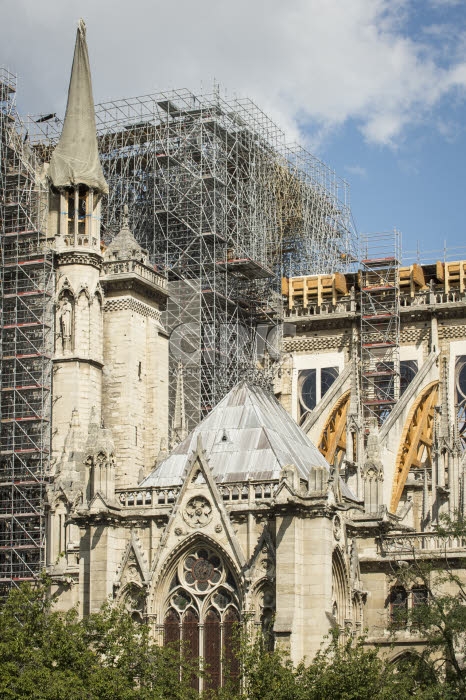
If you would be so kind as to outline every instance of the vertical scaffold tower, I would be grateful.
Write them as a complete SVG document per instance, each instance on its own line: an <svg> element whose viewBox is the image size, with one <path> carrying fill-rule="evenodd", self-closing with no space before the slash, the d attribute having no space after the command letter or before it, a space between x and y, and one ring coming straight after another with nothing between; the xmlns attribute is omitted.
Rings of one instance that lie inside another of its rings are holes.
<svg viewBox="0 0 466 700"><path fill-rule="evenodd" d="M34 579L41 571L45 558L44 498L49 465L53 330L53 263L44 235L47 206L46 192L38 177L38 165L25 137L26 131L15 112L16 77L2 68L0 72L0 230L2 257L3 283L1 302L1 340L0 518L0 592L22 581Z"/></svg>
<svg viewBox="0 0 466 700"><path fill-rule="evenodd" d="M360 272L361 308L361 388L362 412L366 433L372 428L383 423L398 400L400 385L399 358L400 328L399 294L400 233L395 230L390 233L364 234L360 238L361 249Z"/></svg>
<svg viewBox="0 0 466 700"><path fill-rule="evenodd" d="M329 168L298 147L289 147L277 125L250 100L222 97L218 89L211 94L195 95L185 89L97 105L96 110L102 164L111 192L103 214L104 232L116 232L123 205L128 204L136 237L150 252L156 265L167 270L170 298L164 320L170 338L170 415L174 416L178 382L182 370L187 431L193 428L238 380L247 375L266 376L270 361L278 360L281 308L280 282L284 266L289 274L347 268L354 237L349 225L346 184L334 177ZM255 356L257 328L269 341L264 358Z"/></svg>
<svg viewBox="0 0 466 700"><path fill-rule="evenodd" d="M170 296L163 322L170 336L170 414L174 421L177 390L181 371L187 431L191 430L239 379L245 369L254 367L254 348L250 329L261 322L272 327L279 313L280 297L271 283L276 274L274 267L280 263L280 242L274 224L273 200L266 186L267 160L277 137L277 128L262 112L248 103L233 105L225 102L218 93L200 97L184 90L96 106L96 115L99 132L99 149L110 193L103 215L104 231L116 231L123 204L128 204L134 230L140 242L149 250L156 266L166 272Z"/></svg>

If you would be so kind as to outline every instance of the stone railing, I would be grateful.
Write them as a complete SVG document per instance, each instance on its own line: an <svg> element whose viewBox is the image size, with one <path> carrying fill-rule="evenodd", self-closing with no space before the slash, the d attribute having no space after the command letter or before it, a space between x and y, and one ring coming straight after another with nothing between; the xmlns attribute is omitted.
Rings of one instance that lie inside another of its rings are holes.
<svg viewBox="0 0 466 700"><path fill-rule="evenodd" d="M439 535L435 533L424 532L404 535L388 535L381 537L378 541L378 553L383 555L392 554L418 554L425 551L430 553L434 552L438 554L444 552L448 552L454 550L466 550L466 537L461 537L450 535Z"/></svg>
<svg viewBox="0 0 466 700"><path fill-rule="evenodd" d="M343 297L335 304L329 301L325 301L320 304L310 304L307 306L296 304L292 309L284 308L284 315L288 320L320 317L335 314L354 314L360 312L359 303L354 299L347 297ZM435 306L454 303L466 303L466 294L460 292L457 288L448 292L441 290L436 291L428 290L416 292L414 296L404 293L400 294L400 310L422 307Z"/></svg>
<svg viewBox="0 0 466 700"><path fill-rule="evenodd" d="M168 505L174 503L180 491L180 487L162 488L164 487L150 487L146 488L136 487L127 489L116 489L116 497L118 502L124 507L132 508L151 507L156 507L162 505Z"/></svg>
<svg viewBox="0 0 466 700"><path fill-rule="evenodd" d="M320 316L342 313L342 314L355 313L356 311L356 301L351 299L348 297L343 297L334 304L329 301L323 301L320 305L316 303L312 303L307 306L296 304L292 309L286 308L284 310L285 317L289 319L298 318Z"/></svg>
<svg viewBox="0 0 466 700"><path fill-rule="evenodd" d="M107 275L124 274L130 273L135 274L153 284L165 289L167 288L167 279L149 267L136 260L116 260L114 261L108 261L103 264L103 273Z"/></svg>
<svg viewBox="0 0 466 700"><path fill-rule="evenodd" d="M173 504L178 496L181 487L133 487L135 488L116 489L116 497L119 504L125 508L155 507ZM256 481L254 482L243 482L220 484L218 488L224 502L232 503L241 502L250 502L273 499L279 481Z"/></svg>
<svg viewBox="0 0 466 700"><path fill-rule="evenodd" d="M461 293L458 289L454 289L447 292L443 290L428 290L416 292L413 297L409 294L400 294L400 309L402 310L407 307L432 306L451 303L466 302L466 295Z"/></svg>
<svg viewBox="0 0 466 700"><path fill-rule="evenodd" d="M251 502L263 500L271 500L274 495L279 481L255 481L253 482L240 482L236 483L220 484L218 488L224 502L232 503L239 502Z"/></svg>

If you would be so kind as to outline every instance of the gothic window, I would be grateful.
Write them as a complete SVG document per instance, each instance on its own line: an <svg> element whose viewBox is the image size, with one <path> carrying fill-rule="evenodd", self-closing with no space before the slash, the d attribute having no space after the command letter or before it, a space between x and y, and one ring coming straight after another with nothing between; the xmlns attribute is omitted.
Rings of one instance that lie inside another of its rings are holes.
<svg viewBox="0 0 466 700"><path fill-rule="evenodd" d="M221 661L221 639L220 616L218 612L215 608L210 608L205 616L204 623L204 660L209 671L209 675L206 683L207 689L214 689L220 687Z"/></svg>
<svg viewBox="0 0 466 700"><path fill-rule="evenodd" d="M192 685L197 690L212 690L224 684L227 677L238 678L239 671L238 662L234 653L234 627L240 620L240 608L236 584L229 568L216 551L206 546L195 547L179 561L176 573L171 580L164 621L164 644L183 642L183 648L188 660L198 660L207 674L204 679L193 678Z"/></svg>
<svg viewBox="0 0 466 700"><path fill-rule="evenodd" d="M411 623L413 627L417 627L424 619L426 610L425 607L428 602L428 591L426 587L422 585L414 586L411 591L411 606L412 618Z"/></svg>
<svg viewBox="0 0 466 700"><path fill-rule="evenodd" d="M298 382L299 414L301 419L306 413L313 410L330 388L339 375L339 371L338 367L320 368L303 370L299 371Z"/></svg>
<svg viewBox="0 0 466 700"><path fill-rule="evenodd" d="M466 449L466 355L456 357L455 374L455 402L457 409L458 432L463 449Z"/></svg>
<svg viewBox="0 0 466 700"><path fill-rule="evenodd" d="M428 602L428 589L423 585L415 585L409 592L402 586L397 585L391 589L389 598L390 608L390 621L393 626L400 628L406 627L409 624L412 628L416 628L423 618L425 613L425 607Z"/></svg>
<svg viewBox="0 0 466 700"><path fill-rule="evenodd" d="M339 373L338 367L329 367L327 368L322 368L320 374L320 378L321 398L325 395L337 378Z"/></svg>
<svg viewBox="0 0 466 700"><path fill-rule="evenodd" d="M418 371L418 362L415 360L401 360L400 363L400 395L402 395L406 390L411 382L412 382Z"/></svg>
<svg viewBox="0 0 466 700"><path fill-rule="evenodd" d="M401 586L396 586L391 589L390 596L390 620L392 624L397 627L405 627L407 623L408 603L408 595L406 589Z"/></svg>
<svg viewBox="0 0 466 700"><path fill-rule="evenodd" d="M427 604L428 596L428 592L426 586L417 586L412 589L412 608L418 608Z"/></svg>
<svg viewBox="0 0 466 700"><path fill-rule="evenodd" d="M180 641L180 618L178 612L171 607L167 612L164 623L164 644L167 645L177 643Z"/></svg>
<svg viewBox="0 0 466 700"><path fill-rule="evenodd" d="M316 378L317 374L317 369L311 369L307 370L304 370L299 373L298 386L299 395L300 415L315 408L317 401L317 382Z"/></svg>
<svg viewBox="0 0 466 700"><path fill-rule="evenodd" d="M374 383L377 396L381 398L387 397L394 398L394 362L377 363L377 372L385 372L387 376L382 375L381 378L374 379ZM418 372L418 364L417 360L401 360L399 364L400 378L400 397L404 393Z"/></svg>

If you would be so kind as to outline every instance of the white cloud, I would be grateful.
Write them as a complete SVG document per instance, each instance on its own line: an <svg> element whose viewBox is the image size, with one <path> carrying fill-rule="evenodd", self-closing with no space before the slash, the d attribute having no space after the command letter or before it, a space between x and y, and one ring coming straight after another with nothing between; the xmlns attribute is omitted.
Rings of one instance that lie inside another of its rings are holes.
<svg viewBox="0 0 466 700"><path fill-rule="evenodd" d="M357 176L362 178L366 178L367 176L367 169L359 165L348 165L344 167L346 171L347 172L351 175Z"/></svg>
<svg viewBox="0 0 466 700"><path fill-rule="evenodd" d="M323 134L353 119L369 142L394 145L407 126L424 121L444 99L466 88L466 61L455 57L455 42L451 44L450 54L437 64L429 54L429 36L424 33L422 42L406 35L405 21L409 0L237 0L229 3L225 0L130 0L80 0L79 9L87 23L96 101L175 87L199 89L201 82L210 87L214 76L232 93L251 97L294 137L300 129ZM74 4L56 0L17 0L2 7L1 47L8 64L24 77L24 90L31 98L24 102L30 111L52 111L63 109L77 20Z"/></svg>

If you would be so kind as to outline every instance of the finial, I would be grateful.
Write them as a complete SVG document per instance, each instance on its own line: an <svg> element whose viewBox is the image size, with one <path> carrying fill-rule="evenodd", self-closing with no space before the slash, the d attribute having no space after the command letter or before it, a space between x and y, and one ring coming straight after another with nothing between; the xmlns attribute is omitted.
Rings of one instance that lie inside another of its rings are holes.
<svg viewBox="0 0 466 700"><path fill-rule="evenodd" d="M123 208L122 225L122 229L129 229L129 211L128 206L126 203Z"/></svg>

